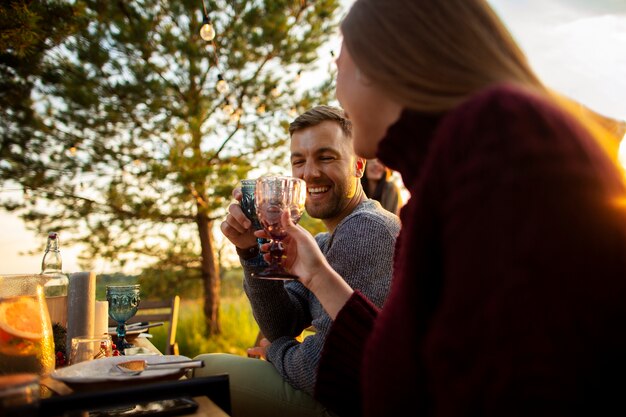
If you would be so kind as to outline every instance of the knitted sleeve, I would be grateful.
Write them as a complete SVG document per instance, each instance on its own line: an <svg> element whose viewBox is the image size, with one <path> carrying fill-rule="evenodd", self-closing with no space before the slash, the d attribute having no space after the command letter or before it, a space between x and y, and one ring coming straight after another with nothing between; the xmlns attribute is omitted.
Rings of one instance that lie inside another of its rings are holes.
<svg viewBox="0 0 626 417"><path fill-rule="evenodd" d="M341 416L361 416L361 402L360 385L361 363L366 340L372 330L379 309L358 291L355 291L344 307L340 311L327 337L319 364L317 383L314 397Z"/></svg>
<svg viewBox="0 0 626 417"><path fill-rule="evenodd" d="M253 314L264 336L271 342L280 337L287 336L294 338L300 334L302 330L310 325L311 319L308 304L308 290L298 282L294 282L290 289L281 281L259 279L251 277L252 272L263 270L267 265L261 255L250 260L241 260L244 270L244 290L251 304Z"/></svg>
<svg viewBox="0 0 626 417"><path fill-rule="evenodd" d="M382 306L390 287L395 239L399 231L399 222L397 218L383 211L377 203L366 202L340 223L331 238L317 240L329 263L346 281L353 288L361 291L378 306ZM331 324L331 320L317 299L298 282L290 282L285 285L285 290L291 297L292 302L299 299L303 311L296 311L296 325L301 326L298 331L311 324L317 329L316 333L308 337L301 343L288 333L272 341L272 345L268 348L267 358L291 385L312 395L316 382L316 371L327 334ZM303 310L306 303L308 310Z"/></svg>

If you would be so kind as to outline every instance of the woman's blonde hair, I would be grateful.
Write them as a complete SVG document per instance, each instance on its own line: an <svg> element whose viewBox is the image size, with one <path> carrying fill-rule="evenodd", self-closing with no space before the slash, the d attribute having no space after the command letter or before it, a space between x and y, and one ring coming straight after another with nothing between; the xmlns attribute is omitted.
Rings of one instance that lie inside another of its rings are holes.
<svg viewBox="0 0 626 417"><path fill-rule="evenodd" d="M602 173L603 177L617 179L614 183L621 194L624 188L623 168L617 164L618 141L585 110L560 94L545 87L530 67L524 54L500 19L485 0L356 0L341 25L344 42L356 65L371 82L384 89L387 94L406 108L422 112L435 113L447 112L457 106L472 94L493 84L504 82L511 83L543 95L571 115L584 126L621 174L616 178L615 171Z"/></svg>
<svg viewBox="0 0 626 417"><path fill-rule="evenodd" d="M359 69L374 83L384 87L388 94L404 106L415 110L429 112L444 112L455 107L473 93L497 82L510 82L538 90L543 90L542 84L531 69L524 55L508 31L485 0L356 0L342 24L344 43Z"/></svg>

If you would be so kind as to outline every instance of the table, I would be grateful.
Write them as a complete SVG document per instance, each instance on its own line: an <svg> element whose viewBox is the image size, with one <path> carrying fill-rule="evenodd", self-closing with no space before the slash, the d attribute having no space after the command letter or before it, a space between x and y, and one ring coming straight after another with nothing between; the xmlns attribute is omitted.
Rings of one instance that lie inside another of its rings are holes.
<svg viewBox="0 0 626 417"><path fill-rule="evenodd" d="M136 347L141 347L157 354L162 355L162 354L150 340L146 337L141 337L137 335L126 336L127 341L131 344Z"/></svg>
<svg viewBox="0 0 626 417"><path fill-rule="evenodd" d="M191 417L228 417L229 415L212 400L205 395L192 397L198 404L198 409L195 413L185 415ZM73 392L69 387L62 382L53 379L49 377L44 377L41 381L42 384L58 394L62 396L72 394ZM148 338L133 336L135 337L128 338L128 342L138 347L142 347L155 353L162 354L151 342ZM226 396L228 389L226 386ZM86 416L87 412L82 414Z"/></svg>
<svg viewBox="0 0 626 417"><path fill-rule="evenodd" d="M207 397L203 396L204 397L194 397L194 399L199 405L198 411L196 413L188 415L191 417L227 417L228 415L211 400ZM151 342L148 338L137 335L132 335L131 337L127 337L127 341L137 347L142 347L155 353L162 354Z"/></svg>

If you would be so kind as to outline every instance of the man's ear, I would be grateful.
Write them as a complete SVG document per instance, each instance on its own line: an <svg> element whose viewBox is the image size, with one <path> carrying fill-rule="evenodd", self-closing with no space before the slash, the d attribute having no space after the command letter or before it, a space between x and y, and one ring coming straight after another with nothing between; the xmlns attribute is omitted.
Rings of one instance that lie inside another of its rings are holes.
<svg viewBox="0 0 626 417"><path fill-rule="evenodd" d="M359 178L363 177L365 170L366 163L366 159L358 157L356 159L355 171L355 175L358 179Z"/></svg>

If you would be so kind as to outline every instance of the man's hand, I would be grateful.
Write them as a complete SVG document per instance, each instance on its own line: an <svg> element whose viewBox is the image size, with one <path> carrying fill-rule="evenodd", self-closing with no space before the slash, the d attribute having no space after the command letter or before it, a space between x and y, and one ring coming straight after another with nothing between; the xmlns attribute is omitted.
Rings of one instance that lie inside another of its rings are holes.
<svg viewBox="0 0 626 417"><path fill-rule="evenodd" d="M248 357L261 359L266 360L266 353L268 348L271 344L268 339L262 338L259 342L259 346L252 347L247 349Z"/></svg>
<svg viewBox="0 0 626 417"><path fill-rule="evenodd" d="M241 249L246 249L257 245L257 240L253 233L252 224L250 220L245 215L241 209L239 203L233 203L228 208L229 213L220 227L223 234L237 247ZM242 198L241 188L234 189L232 194L235 199L240 202Z"/></svg>

